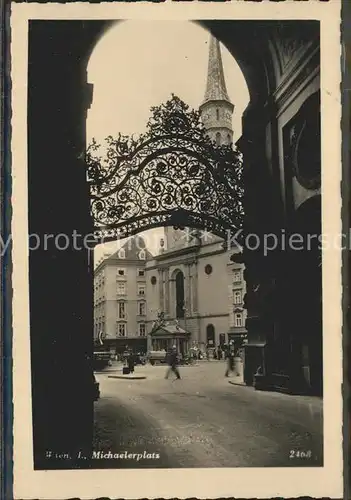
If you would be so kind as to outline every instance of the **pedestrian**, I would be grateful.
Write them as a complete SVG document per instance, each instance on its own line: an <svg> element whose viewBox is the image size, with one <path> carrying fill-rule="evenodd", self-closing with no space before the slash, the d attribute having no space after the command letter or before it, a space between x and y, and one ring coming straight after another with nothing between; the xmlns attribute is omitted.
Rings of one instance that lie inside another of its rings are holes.
<svg viewBox="0 0 351 500"><path fill-rule="evenodd" d="M234 364L235 372L236 376L241 376L242 372L241 370L242 364L241 354L240 349L239 347L236 347L234 351Z"/></svg>
<svg viewBox="0 0 351 500"><path fill-rule="evenodd" d="M173 346L172 350L171 351L168 356L168 364L169 366L166 373L165 377L167 380L171 372L175 373L177 379L181 379L180 374L178 368L178 355L176 346Z"/></svg>
<svg viewBox="0 0 351 500"><path fill-rule="evenodd" d="M225 373L225 377L228 377L230 372L234 372L234 354L230 346L229 345L227 352L226 351L227 364L227 368Z"/></svg>
<svg viewBox="0 0 351 500"><path fill-rule="evenodd" d="M130 351L127 360L127 362L130 373L134 373L134 369L135 363L134 355L132 351Z"/></svg>

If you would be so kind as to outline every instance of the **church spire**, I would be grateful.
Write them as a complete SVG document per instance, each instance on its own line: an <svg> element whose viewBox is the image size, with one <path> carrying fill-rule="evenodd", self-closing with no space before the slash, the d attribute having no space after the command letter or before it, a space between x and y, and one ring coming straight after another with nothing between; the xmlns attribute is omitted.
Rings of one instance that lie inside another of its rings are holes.
<svg viewBox="0 0 351 500"><path fill-rule="evenodd" d="M202 122L210 139L218 145L228 144L229 146L233 141L233 137L232 120L234 107L229 98L225 82L223 66L219 41L211 35L210 40L208 65L207 82L204 100L199 109Z"/></svg>
<svg viewBox="0 0 351 500"><path fill-rule="evenodd" d="M212 35L210 37L209 57L208 61L207 84L205 93L204 102L215 100L221 100L230 102L230 100L227 91L225 80L221 53L219 41Z"/></svg>

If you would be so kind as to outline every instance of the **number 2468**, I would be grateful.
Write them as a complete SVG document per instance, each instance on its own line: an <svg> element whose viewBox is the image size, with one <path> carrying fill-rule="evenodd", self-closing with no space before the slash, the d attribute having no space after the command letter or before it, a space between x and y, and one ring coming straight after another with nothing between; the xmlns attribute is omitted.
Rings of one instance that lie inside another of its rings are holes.
<svg viewBox="0 0 351 500"><path fill-rule="evenodd" d="M290 450L289 454L289 458L291 459L298 458L310 458L312 457L312 453L311 450L306 451L294 450Z"/></svg>

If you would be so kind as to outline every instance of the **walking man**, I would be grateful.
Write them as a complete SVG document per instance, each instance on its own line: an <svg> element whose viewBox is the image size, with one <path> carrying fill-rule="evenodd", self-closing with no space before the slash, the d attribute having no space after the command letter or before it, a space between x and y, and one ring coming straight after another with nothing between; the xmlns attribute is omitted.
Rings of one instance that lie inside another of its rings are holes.
<svg viewBox="0 0 351 500"><path fill-rule="evenodd" d="M131 349L129 352L129 354L127 359L127 363L130 373L134 373L135 362L134 355Z"/></svg>
<svg viewBox="0 0 351 500"><path fill-rule="evenodd" d="M225 373L225 377L228 377L230 372L234 372L234 353L230 345L229 345L226 352L227 364L227 369Z"/></svg>
<svg viewBox="0 0 351 500"><path fill-rule="evenodd" d="M178 364L178 355L177 350L175 345L172 349L168 356L168 364L169 366L165 377L167 380L171 372L175 374L177 379L181 379L180 374L177 366Z"/></svg>

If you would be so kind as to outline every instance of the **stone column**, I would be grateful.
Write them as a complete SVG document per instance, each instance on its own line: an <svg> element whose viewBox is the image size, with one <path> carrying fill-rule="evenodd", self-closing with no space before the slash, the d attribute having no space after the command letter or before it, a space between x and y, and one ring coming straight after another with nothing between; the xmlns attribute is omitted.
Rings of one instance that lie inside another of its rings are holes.
<svg viewBox="0 0 351 500"><path fill-rule="evenodd" d="M50 450L54 455L61 452L70 453L72 467L77 466L78 451L82 451L85 456L91 456L93 432L93 402L92 397L93 369L93 267L89 249L70 246L66 251L59 251L53 241L48 241L47 249L40 248L28 256L31 279L30 291L31 327L30 333L31 347L31 380L32 384L34 467L38 469L59 469L63 467L62 460L48 459L45 451ZM29 33L30 66L28 76L28 139L29 143L28 170L30 187L28 204L29 222L29 232L38 235L41 242L46 234L84 235L92 233L92 221L90 215L90 194L86 179L86 167L82 160L85 149L85 120L87 108L91 99L91 87L87 85L85 64L89 43L84 32L85 24L80 22L64 23L53 30L52 24L33 21ZM73 38L79 41L76 45L70 42ZM50 170L46 167L50 158ZM38 109L41 117L38 121Z"/></svg>
<svg viewBox="0 0 351 500"><path fill-rule="evenodd" d="M185 287L186 285L185 294L185 307L186 309L185 314L189 317L192 313L192 292L191 287L192 283L191 274L191 263L190 263L186 265L186 266Z"/></svg>
<svg viewBox="0 0 351 500"><path fill-rule="evenodd" d="M169 315L170 313L170 289L169 272L169 268L164 269L164 309L165 315Z"/></svg>
<svg viewBox="0 0 351 500"><path fill-rule="evenodd" d="M197 263L195 260L192 265L192 284L191 288L192 298L192 313L197 313L198 311L198 274Z"/></svg>
<svg viewBox="0 0 351 500"><path fill-rule="evenodd" d="M164 312L165 305L164 300L164 270L165 269L162 268L158 269L159 277L159 304L160 310Z"/></svg>
<svg viewBox="0 0 351 500"><path fill-rule="evenodd" d="M276 312L274 306L275 285L276 281L275 270L278 260L273 258L273 251L268 255L264 254L263 243L265 234L275 233L277 229L277 213L282 211L277 194L277 186L272 180L272 175L267 157L267 124L270 120L269 112L259 105L251 105L246 112L243 123L243 135L238 146L244 156L244 183L245 187L244 202L245 215L244 220L244 235L255 234L261 244L258 248L244 247L243 255L232 255L232 261L245 264L244 276L247 288L244 303L247 312L246 327L248 331L248 343L245 349L245 357L244 380L250 386L254 381L254 376L259 366L263 369L265 383L269 383L271 368L270 364L267 360L266 348L260 348L259 361L257 357L257 347L253 346L259 342L266 342L271 345L271 339L274 329L274 319ZM267 199L271 200L271 204L267 204ZM256 148L251 148L254 143Z"/></svg>
<svg viewBox="0 0 351 500"><path fill-rule="evenodd" d="M153 350L152 349L152 337L149 333L147 336L147 351Z"/></svg>

